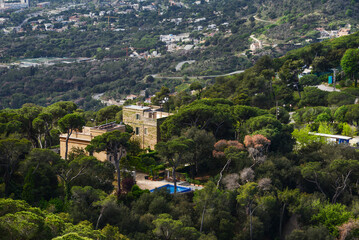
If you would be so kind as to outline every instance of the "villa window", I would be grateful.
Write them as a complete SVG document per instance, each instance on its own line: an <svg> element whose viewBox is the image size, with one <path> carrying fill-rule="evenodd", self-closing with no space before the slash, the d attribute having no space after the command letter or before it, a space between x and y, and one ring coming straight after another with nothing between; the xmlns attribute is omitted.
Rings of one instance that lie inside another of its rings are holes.
<svg viewBox="0 0 359 240"><path fill-rule="evenodd" d="M136 120L140 120L140 114L136 114Z"/></svg>
<svg viewBox="0 0 359 240"><path fill-rule="evenodd" d="M144 134L147 135L147 128L144 128Z"/></svg>
<svg viewBox="0 0 359 240"><path fill-rule="evenodd" d="M139 127L136 127L136 132L135 130L136 135L139 135L140 134L140 130Z"/></svg>

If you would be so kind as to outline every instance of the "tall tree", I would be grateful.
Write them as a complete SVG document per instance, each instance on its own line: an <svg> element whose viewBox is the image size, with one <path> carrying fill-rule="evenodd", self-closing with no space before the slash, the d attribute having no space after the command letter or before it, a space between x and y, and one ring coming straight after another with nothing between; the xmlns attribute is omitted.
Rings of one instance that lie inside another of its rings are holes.
<svg viewBox="0 0 359 240"><path fill-rule="evenodd" d="M35 148L29 153L25 160L20 163L19 171L25 178L22 195L22 199L26 200L29 204L37 203L42 200L48 200L56 196L59 183L56 170L59 163L63 161L59 155L52 151L48 149L37 149Z"/></svg>
<svg viewBox="0 0 359 240"><path fill-rule="evenodd" d="M200 164L206 161L210 158L211 158L211 154L213 149L213 146L215 142L215 138L211 132L207 132L206 130L201 130L195 127L192 127L184 131L183 135L188 138L193 140L194 143L192 147L192 152L193 152L191 164L192 164L192 175L194 172L198 174L199 163Z"/></svg>
<svg viewBox="0 0 359 240"><path fill-rule="evenodd" d="M119 111L123 110L121 109L123 108L115 105L111 105L101 109L96 113L96 123L98 124L102 122L108 121L109 122L116 120L117 113L120 112L121 115L123 114Z"/></svg>
<svg viewBox="0 0 359 240"><path fill-rule="evenodd" d="M66 115L72 113L77 109L77 105L75 103L68 101L64 101L62 102L58 102L53 104L49 106L45 109L45 112L49 113L52 115L55 122L55 123L60 119Z"/></svg>
<svg viewBox="0 0 359 240"><path fill-rule="evenodd" d="M155 147L156 151L158 151L160 157L167 161L172 168L172 173L174 185L174 192L176 195L177 188L176 171L177 167L181 164L184 159L184 156L189 153L189 151L190 147L194 144L193 140L183 137L177 137L172 139L167 142L159 142Z"/></svg>
<svg viewBox="0 0 359 240"><path fill-rule="evenodd" d="M214 202L218 199L221 192L216 186L213 182L209 181L204 188L200 191L195 191L193 200L197 208L202 211L201 216L200 231L202 234L203 228L203 227L206 211L210 208L214 209Z"/></svg>
<svg viewBox="0 0 359 240"><path fill-rule="evenodd" d="M240 151L244 150L244 145L236 141L219 140L219 141L215 143L213 152L213 156L217 158L223 158L227 160L226 163L222 169L219 174L220 174L219 178L217 182L217 188L218 188L223 176L223 173L228 167L232 161L237 155Z"/></svg>
<svg viewBox="0 0 359 240"><path fill-rule="evenodd" d="M106 151L107 154L110 155L113 160L116 169L117 175L117 195L119 196L121 193L121 183L120 162L121 158L125 156L127 150L130 144L129 142L131 135L125 131L124 133L117 130L110 132L97 136L93 139L91 141L90 145L85 149L90 150L97 152Z"/></svg>
<svg viewBox="0 0 359 240"><path fill-rule="evenodd" d="M37 136L40 148L44 148L43 145L42 141L43 137L45 134L45 123L42 119L38 118L35 118L32 123L34 131Z"/></svg>
<svg viewBox="0 0 359 240"><path fill-rule="evenodd" d="M263 163L266 159L266 155L270 144L272 142L262 135L258 134L251 136L249 135L245 136L244 143L246 147L250 157L252 158L253 162L254 163L251 165L251 169L253 167L257 164Z"/></svg>
<svg viewBox="0 0 359 240"><path fill-rule="evenodd" d="M357 182L358 176L357 172L359 168L359 160L343 159L335 159L335 160L322 163L318 162L309 162L302 166L301 167L301 173L304 178L309 182L314 183L320 192L324 195L331 198L332 203L336 203L338 199L348 188L351 193L351 183Z"/></svg>
<svg viewBox="0 0 359 240"><path fill-rule="evenodd" d="M67 134L66 139L65 159L66 160L67 160L68 150L68 142L70 137L74 130L81 130L84 125L85 125L85 121L83 117L75 113L71 113L73 114L68 114L61 118L58 122L59 127L61 132Z"/></svg>
<svg viewBox="0 0 359 240"><path fill-rule="evenodd" d="M38 119L42 125L44 130L44 148L51 147L52 143L51 139L51 135L50 133L53 127L53 116L51 113L45 112L41 112L35 120L34 118L33 124L34 126L34 121Z"/></svg>
<svg viewBox="0 0 359 240"><path fill-rule="evenodd" d="M279 76L283 83L291 86L298 91L299 97L301 97L300 90L298 75L300 72L303 65L303 62L300 60L287 60L282 66L280 70L279 71Z"/></svg>
<svg viewBox="0 0 359 240"><path fill-rule="evenodd" d="M97 187L102 188L103 185L101 183L102 181L106 181L112 177L110 176L102 176L101 170L106 171L96 158L89 156L81 156L71 161L67 161L63 160L56 166L53 167L56 168L57 174L62 181L62 184L64 188L65 196L65 201L69 201L71 194L71 188L73 185L88 185ZM95 185L93 179L91 179L95 177L97 178L98 184ZM86 184L81 183L86 182Z"/></svg>
<svg viewBox="0 0 359 240"><path fill-rule="evenodd" d="M27 139L32 142L33 146L34 147L38 147L39 143L37 137L36 139L36 134L34 129L33 126L33 120L38 117L42 110L42 107L41 107L34 104L28 103L23 105L21 109L19 109L20 120L22 123L24 134L25 134Z"/></svg>
<svg viewBox="0 0 359 240"><path fill-rule="evenodd" d="M25 139L18 140L20 139L6 139L0 140L0 168L3 175L3 179L5 184L5 194L7 197L10 193L11 186L10 188L12 178L14 173L18 169L20 161L25 158L25 154L29 152L31 147L31 143Z"/></svg>
<svg viewBox="0 0 359 240"><path fill-rule="evenodd" d="M267 196L264 195L264 191L265 191L269 190L270 186L270 180L266 179L262 179L257 183L253 182L249 182L244 185L241 186L238 190L239 194L237 196L237 202L242 206L246 208L246 212L250 219L249 218L250 230L250 239L252 240L253 238L253 215L255 211L256 210L260 207L261 207L265 206L267 201L272 201L273 197L269 195Z"/></svg>
<svg viewBox="0 0 359 240"><path fill-rule="evenodd" d="M359 71L359 49L348 49L343 56L341 60L341 66L344 72L351 77L355 84L355 87L357 87L357 75Z"/></svg>
<svg viewBox="0 0 359 240"><path fill-rule="evenodd" d="M281 237L282 233L282 227L284 215L286 208L287 207L293 205L297 206L299 203L299 198L300 194L299 189L289 190L287 187L285 190L281 191L278 190L277 195L278 199L282 206L281 209L280 213L279 228L279 234Z"/></svg>

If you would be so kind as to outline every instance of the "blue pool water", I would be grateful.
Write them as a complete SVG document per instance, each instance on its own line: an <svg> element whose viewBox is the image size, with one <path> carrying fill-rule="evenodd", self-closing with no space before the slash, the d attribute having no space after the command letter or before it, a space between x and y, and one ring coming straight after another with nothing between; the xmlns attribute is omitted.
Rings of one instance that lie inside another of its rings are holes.
<svg viewBox="0 0 359 240"><path fill-rule="evenodd" d="M160 189L165 188L172 194L174 193L174 185L168 184L167 185L161 186L161 187L150 190L150 192L154 192L156 189ZM177 186L177 193L180 193L189 192L193 189L190 188Z"/></svg>

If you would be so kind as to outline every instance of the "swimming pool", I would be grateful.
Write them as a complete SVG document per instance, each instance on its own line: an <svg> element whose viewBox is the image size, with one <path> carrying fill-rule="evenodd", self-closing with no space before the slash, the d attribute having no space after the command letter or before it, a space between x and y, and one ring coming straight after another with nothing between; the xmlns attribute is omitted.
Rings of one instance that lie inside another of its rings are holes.
<svg viewBox="0 0 359 240"><path fill-rule="evenodd" d="M172 194L174 193L174 185L168 184L165 185L151 190L150 191L150 192L154 192L156 189L160 189L165 188ZM177 193L182 193L189 192L193 189L185 187L177 186Z"/></svg>

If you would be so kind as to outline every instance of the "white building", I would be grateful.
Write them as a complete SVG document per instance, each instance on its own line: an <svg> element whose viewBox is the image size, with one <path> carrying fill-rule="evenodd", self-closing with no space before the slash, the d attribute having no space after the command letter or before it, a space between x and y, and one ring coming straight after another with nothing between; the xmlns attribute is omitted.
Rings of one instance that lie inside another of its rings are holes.
<svg viewBox="0 0 359 240"><path fill-rule="evenodd" d="M250 46L250 50L254 52L259 50L263 48L263 46L261 42L260 41L258 42L252 43Z"/></svg>

